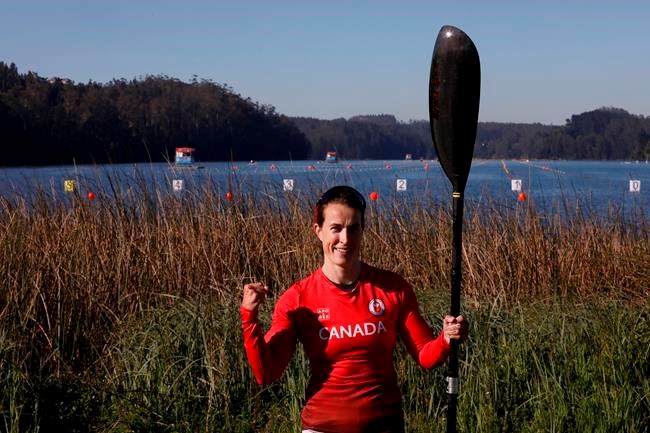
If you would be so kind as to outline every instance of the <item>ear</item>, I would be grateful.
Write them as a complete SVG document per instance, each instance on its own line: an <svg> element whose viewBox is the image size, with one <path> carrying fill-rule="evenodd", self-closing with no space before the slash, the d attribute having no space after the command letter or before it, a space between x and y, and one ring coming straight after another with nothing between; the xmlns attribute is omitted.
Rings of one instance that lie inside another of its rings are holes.
<svg viewBox="0 0 650 433"><path fill-rule="evenodd" d="M312 227L314 232L319 239L320 239L320 237L321 227L316 223L314 223Z"/></svg>

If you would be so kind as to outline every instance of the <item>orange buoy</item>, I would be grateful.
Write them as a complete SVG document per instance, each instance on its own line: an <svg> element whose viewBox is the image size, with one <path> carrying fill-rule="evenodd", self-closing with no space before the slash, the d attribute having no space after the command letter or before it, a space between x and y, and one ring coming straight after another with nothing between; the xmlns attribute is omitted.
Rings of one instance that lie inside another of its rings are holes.
<svg viewBox="0 0 650 433"><path fill-rule="evenodd" d="M88 192L87 196L88 200L93 201L95 198L95 194L91 191L89 192Z"/></svg>
<svg viewBox="0 0 650 433"><path fill-rule="evenodd" d="M227 201L231 201L233 199L233 195L229 190L227 193L226 191L225 197Z"/></svg>
<svg viewBox="0 0 650 433"><path fill-rule="evenodd" d="M518 195L518 201L522 202L527 200L527 196L526 196L525 192L521 191Z"/></svg>
<svg viewBox="0 0 650 433"><path fill-rule="evenodd" d="M373 201L377 201L379 196L378 192L374 191L372 191L369 195L370 199Z"/></svg>

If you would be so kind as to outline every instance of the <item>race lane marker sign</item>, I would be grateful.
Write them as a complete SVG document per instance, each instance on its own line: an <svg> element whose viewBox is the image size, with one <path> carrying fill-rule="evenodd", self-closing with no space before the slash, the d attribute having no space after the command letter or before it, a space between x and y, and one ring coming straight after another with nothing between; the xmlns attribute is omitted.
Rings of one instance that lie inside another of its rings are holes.
<svg viewBox="0 0 650 433"><path fill-rule="evenodd" d="M293 191L294 187L294 179L283 179L283 190L286 191Z"/></svg>
<svg viewBox="0 0 650 433"><path fill-rule="evenodd" d="M641 181L639 180L630 180L629 183L629 191L632 192L640 192L641 188Z"/></svg>
<svg viewBox="0 0 650 433"><path fill-rule="evenodd" d="M76 189L76 184L75 180L64 180L64 192L74 192Z"/></svg>

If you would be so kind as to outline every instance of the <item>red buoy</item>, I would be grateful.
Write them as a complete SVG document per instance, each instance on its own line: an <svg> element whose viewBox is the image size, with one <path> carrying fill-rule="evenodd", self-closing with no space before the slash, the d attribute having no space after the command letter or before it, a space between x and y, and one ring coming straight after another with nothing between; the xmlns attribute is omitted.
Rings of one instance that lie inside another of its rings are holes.
<svg viewBox="0 0 650 433"><path fill-rule="evenodd" d="M518 201L522 202L527 200L527 196L526 196L525 192L521 191L518 195Z"/></svg>
<svg viewBox="0 0 650 433"><path fill-rule="evenodd" d="M88 192L87 196L88 200L93 201L95 198L95 194L91 191L89 192Z"/></svg>
<svg viewBox="0 0 650 433"><path fill-rule="evenodd" d="M231 201L233 199L233 195L229 190L227 193L226 191L225 197L227 201Z"/></svg>
<svg viewBox="0 0 650 433"><path fill-rule="evenodd" d="M378 192L374 191L372 191L369 195L370 199L373 201L377 201L379 196Z"/></svg>

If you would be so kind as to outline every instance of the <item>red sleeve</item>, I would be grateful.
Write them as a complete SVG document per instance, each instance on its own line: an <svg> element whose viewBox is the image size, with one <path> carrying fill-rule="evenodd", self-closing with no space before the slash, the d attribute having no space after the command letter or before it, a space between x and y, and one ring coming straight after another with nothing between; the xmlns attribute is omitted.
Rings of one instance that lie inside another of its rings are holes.
<svg viewBox="0 0 650 433"><path fill-rule="evenodd" d="M257 313L242 307L240 309L245 348L248 360L258 383L263 386L269 385L280 377L288 364L294 352L296 344L296 334L294 326L289 316L289 312L297 307L298 291L290 288L281 297L276 305L272 320L271 329L263 336L263 330L257 319Z"/></svg>
<svg viewBox="0 0 650 433"><path fill-rule="evenodd" d="M432 330L421 315L419 309L416 297L410 285L407 282L403 294L403 299L402 312L399 325L400 334L410 354L418 363L422 367L426 369L437 367L444 363L450 351L450 346L446 341L442 332L435 338Z"/></svg>

